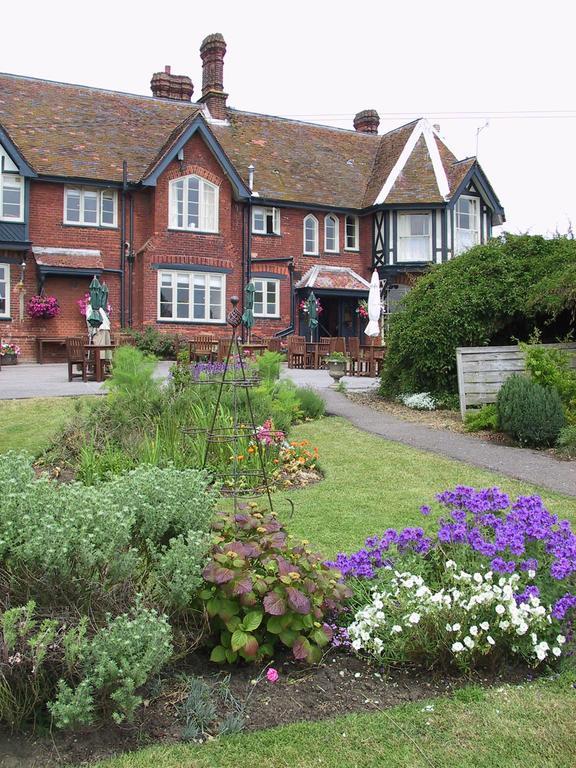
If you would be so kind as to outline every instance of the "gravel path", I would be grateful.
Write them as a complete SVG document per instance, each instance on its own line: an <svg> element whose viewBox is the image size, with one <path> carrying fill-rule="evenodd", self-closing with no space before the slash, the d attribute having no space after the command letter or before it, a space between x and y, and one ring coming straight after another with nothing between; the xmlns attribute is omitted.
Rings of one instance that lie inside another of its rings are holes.
<svg viewBox="0 0 576 768"><path fill-rule="evenodd" d="M459 433L435 429L402 419L385 412L355 403L336 391L322 388L321 393L326 402L327 413L346 418L357 427L367 432L420 449L429 451L476 466L482 467L502 474L571 496L576 496L576 462L561 461L542 453L532 450L498 445Z"/></svg>

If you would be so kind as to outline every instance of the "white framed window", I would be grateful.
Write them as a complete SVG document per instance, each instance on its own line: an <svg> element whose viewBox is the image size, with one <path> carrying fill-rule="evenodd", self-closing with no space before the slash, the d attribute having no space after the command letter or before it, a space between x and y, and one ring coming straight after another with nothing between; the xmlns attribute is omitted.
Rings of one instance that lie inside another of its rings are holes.
<svg viewBox="0 0 576 768"><path fill-rule="evenodd" d="M313 255L318 255L319 251L319 223L317 219L314 215L310 214L304 218L304 227L303 231L304 237L304 254Z"/></svg>
<svg viewBox="0 0 576 768"><path fill-rule="evenodd" d="M202 272L178 271L163 271L158 272L158 320L190 322L212 322L225 323L225 294L226 282L224 274Z"/></svg>
<svg viewBox="0 0 576 768"><path fill-rule="evenodd" d="M98 190L93 188L77 187L66 187L64 193L64 223L81 226L106 227L117 228L117 192L113 190Z"/></svg>
<svg viewBox="0 0 576 768"><path fill-rule="evenodd" d="M335 215L331 214L324 217L324 248L325 252L336 253L339 251L339 220Z"/></svg>
<svg viewBox="0 0 576 768"><path fill-rule="evenodd" d="M358 216L348 214L345 218L345 250L350 250L355 251L359 250L359 220Z"/></svg>
<svg viewBox="0 0 576 768"><path fill-rule="evenodd" d="M6 264L0 264L0 317L4 318L6 317L10 317L10 265Z"/></svg>
<svg viewBox="0 0 576 768"><path fill-rule="evenodd" d="M398 218L398 247L397 262L420 262L431 261L432 257L431 226L431 213L399 213Z"/></svg>
<svg viewBox="0 0 576 768"><path fill-rule="evenodd" d="M203 232L218 232L219 216L219 190L217 186L195 175L191 175L171 181L169 185L169 227L173 229Z"/></svg>
<svg viewBox="0 0 576 768"><path fill-rule="evenodd" d="M255 289L254 294L254 317L280 317L280 281L275 279L270 279L254 278L252 281Z"/></svg>
<svg viewBox="0 0 576 768"><path fill-rule="evenodd" d="M15 222L24 222L24 178L15 174L5 173L0 175L0 220Z"/></svg>
<svg viewBox="0 0 576 768"><path fill-rule="evenodd" d="M271 234L280 235L280 209L276 208L268 208L256 206L252 208L252 232L255 234Z"/></svg>
<svg viewBox="0 0 576 768"><path fill-rule="evenodd" d="M459 254L480 243L480 211L479 198L466 196L462 195L457 201L455 207L455 253Z"/></svg>

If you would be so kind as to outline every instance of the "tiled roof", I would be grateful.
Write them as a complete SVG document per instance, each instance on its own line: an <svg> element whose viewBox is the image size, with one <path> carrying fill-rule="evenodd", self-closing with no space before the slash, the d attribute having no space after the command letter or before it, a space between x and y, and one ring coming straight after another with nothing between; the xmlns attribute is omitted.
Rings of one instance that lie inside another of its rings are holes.
<svg viewBox="0 0 576 768"><path fill-rule="evenodd" d="M93 269L97 271L103 270L104 266L100 250L92 250L65 248L59 248L41 247L33 246L32 250L37 264L41 267L65 268L70 269Z"/></svg>
<svg viewBox="0 0 576 768"><path fill-rule="evenodd" d="M323 289L346 290L368 291L371 284L350 268L345 267L318 265L313 265L302 277L295 285L296 288L310 288Z"/></svg>
<svg viewBox="0 0 576 768"><path fill-rule="evenodd" d="M122 181L122 161L127 160L129 180L139 180L174 130L189 116L198 112L198 106L187 102L178 102L133 95L10 75L0 75L0 122L30 165L40 174L118 181Z"/></svg>
<svg viewBox="0 0 576 768"><path fill-rule="evenodd" d="M127 161L129 181L138 182L154 169L176 143L196 116L205 110L201 105L116 92L11 75L0 75L0 122L25 159L38 174L120 182L122 178L122 161ZM373 205L419 122L415 121L381 136L229 109L229 123L209 122L209 127L241 177L248 183L248 165L255 165L254 189L261 198L357 209ZM443 200L426 143L421 136L387 194L386 203L435 202ZM474 161L458 162L449 149L435 136L440 158L452 193Z"/></svg>

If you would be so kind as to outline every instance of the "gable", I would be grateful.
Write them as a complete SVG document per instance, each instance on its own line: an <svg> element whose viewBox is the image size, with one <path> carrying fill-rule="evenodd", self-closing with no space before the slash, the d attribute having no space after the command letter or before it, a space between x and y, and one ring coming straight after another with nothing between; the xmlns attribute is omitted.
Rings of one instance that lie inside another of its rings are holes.
<svg viewBox="0 0 576 768"><path fill-rule="evenodd" d="M2 161L4 170L5 171L13 173L18 173L18 168L7 151L4 146L0 142L0 167L2 167Z"/></svg>

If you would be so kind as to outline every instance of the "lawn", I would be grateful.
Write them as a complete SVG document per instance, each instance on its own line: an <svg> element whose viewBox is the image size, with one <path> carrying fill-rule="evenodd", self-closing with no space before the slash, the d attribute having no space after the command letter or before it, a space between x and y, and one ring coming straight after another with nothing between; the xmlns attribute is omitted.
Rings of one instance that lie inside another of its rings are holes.
<svg viewBox="0 0 576 768"><path fill-rule="evenodd" d="M485 690L472 687L432 702L433 711L425 711L421 702L380 712L315 723L304 722L276 729L217 739L205 745L160 746L97 764L101 768L219 768L257 763L260 768L306 768L314 766L363 768L394 767L515 768L526 765L542 768L572 768L576 763L573 715L576 697L574 672L568 670L556 680L544 680L531 685ZM457 484L500 487L512 494L535 493L538 489L496 474L365 434L341 419L329 418L297 427L294 439L307 439L319 449L325 480L306 489L273 495L276 506L283 518L290 516L287 498L294 502L294 513L288 527L295 535L305 537L328 556L360 546L366 536L392 526L427 523L418 510L439 491ZM12 447L26 447L38 453L75 407L71 399L0 403L0 451ZM553 511L576 522L576 499L544 491L540 493Z"/></svg>
<svg viewBox="0 0 576 768"><path fill-rule="evenodd" d="M36 455L44 449L54 435L64 424L84 398L36 398L32 399L0 401L0 453L13 449L25 449Z"/></svg>

